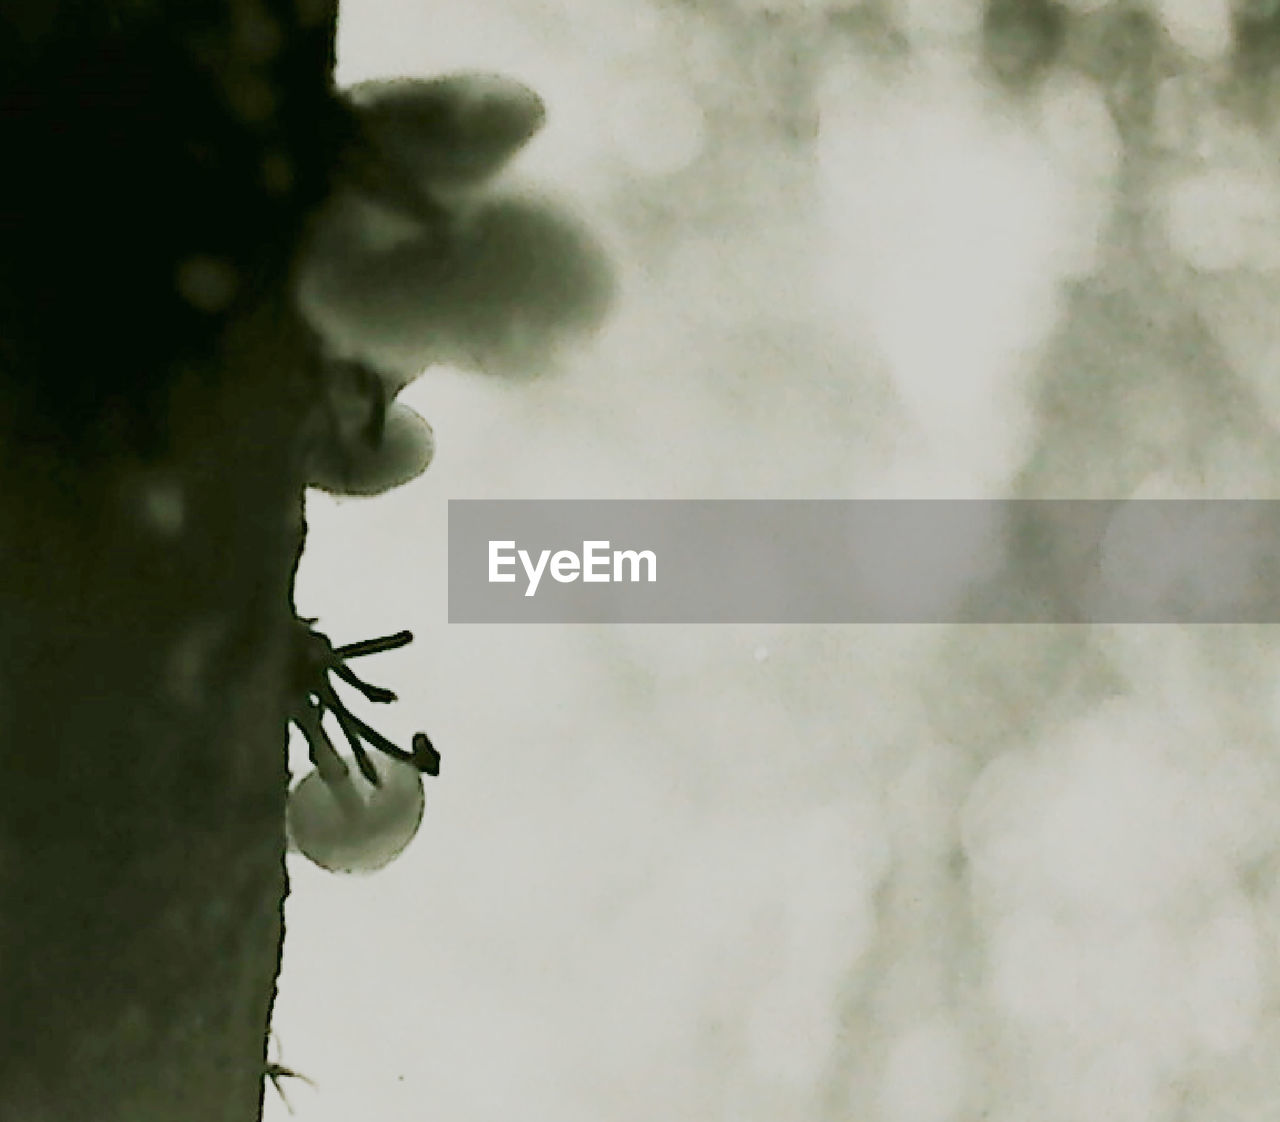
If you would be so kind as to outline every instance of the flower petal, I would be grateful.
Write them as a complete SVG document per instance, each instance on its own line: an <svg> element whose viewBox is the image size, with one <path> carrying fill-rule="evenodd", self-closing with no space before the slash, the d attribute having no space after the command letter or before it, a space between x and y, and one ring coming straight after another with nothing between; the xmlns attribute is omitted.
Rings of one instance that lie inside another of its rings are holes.
<svg viewBox="0 0 1280 1122"><path fill-rule="evenodd" d="M542 100L532 89L513 79L488 73L465 72L428 79L401 79L363 83L347 91L359 121L377 153L428 187L454 188L475 185L495 175L543 126L547 114Z"/></svg>
<svg viewBox="0 0 1280 1122"><path fill-rule="evenodd" d="M616 297L616 276L609 256L583 222L562 202L528 194L504 194L482 199L446 238L429 237L385 251L359 251L350 244L330 261L317 257L308 262L300 280L299 299L304 314L335 354L353 357L380 371L397 390L433 363L449 363L482 372L525 378L552 369L558 346L600 327Z"/></svg>
<svg viewBox="0 0 1280 1122"><path fill-rule="evenodd" d="M316 770L308 774L288 795L287 824L290 842L313 863L332 872L369 873L386 866L406 848L417 832L425 812L425 794L421 775L410 765L378 757L375 763L381 782L379 786L369 784L357 774L351 774L337 784L325 782Z"/></svg>
<svg viewBox="0 0 1280 1122"><path fill-rule="evenodd" d="M408 406L398 402L392 402L388 409L381 441L374 448L358 442L350 446L324 444L312 461L309 482L312 487L337 495L374 496L412 481L425 471L434 456L435 444L433 432L428 422Z"/></svg>

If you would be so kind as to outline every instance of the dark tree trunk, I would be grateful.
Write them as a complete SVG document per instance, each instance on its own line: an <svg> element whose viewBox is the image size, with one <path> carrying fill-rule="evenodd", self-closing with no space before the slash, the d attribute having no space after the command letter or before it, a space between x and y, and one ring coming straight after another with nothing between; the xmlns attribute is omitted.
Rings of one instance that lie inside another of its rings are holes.
<svg viewBox="0 0 1280 1122"><path fill-rule="evenodd" d="M332 166L328 120L335 11L325 3L142 0L73 4L0 2L0 143L6 168L0 201L0 1118L36 1122L245 1122L260 1116L266 1041L282 939L291 582L303 535L301 441L315 397L316 345L294 311L288 281L293 252Z"/></svg>

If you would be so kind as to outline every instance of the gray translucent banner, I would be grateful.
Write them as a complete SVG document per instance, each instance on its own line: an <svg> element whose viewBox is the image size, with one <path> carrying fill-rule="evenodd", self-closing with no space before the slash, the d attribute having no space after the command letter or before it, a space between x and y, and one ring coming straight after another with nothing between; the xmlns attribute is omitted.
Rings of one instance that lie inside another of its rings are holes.
<svg viewBox="0 0 1280 1122"><path fill-rule="evenodd" d="M454 501L449 502L449 617L451 623L1049 623L1270 623L1280 620L1280 503L1268 501L644 501Z"/></svg>

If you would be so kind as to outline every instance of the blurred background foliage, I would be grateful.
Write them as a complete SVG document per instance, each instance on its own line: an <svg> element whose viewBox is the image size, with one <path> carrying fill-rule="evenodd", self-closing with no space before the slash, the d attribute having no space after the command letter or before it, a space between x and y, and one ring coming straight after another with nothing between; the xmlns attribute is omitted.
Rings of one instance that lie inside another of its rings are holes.
<svg viewBox="0 0 1280 1122"><path fill-rule="evenodd" d="M1279 5L1261 0L867 0L863 4L485 0L452 9L415 0L347 0L339 32L339 80L479 67L512 73L546 97L550 121L519 169L570 190L620 262L623 297L606 332L520 392L439 368L404 393L436 425L440 453L422 481L368 505L315 498L298 596L340 639L411 622L426 640L387 683L416 699L448 761L416 847L378 879L341 882L298 868L276 1028L293 1064L320 1084L291 1092L300 1118L519 1117L952 1120L1272 1118L1277 1102L1280 893L1275 639L1267 627L1120 626L445 628L446 499L462 497L985 498L1276 498L1280 272ZM1040 506L1006 541L1035 581L951 591L1021 605L1028 621L1089 608L1091 589L1064 586L1055 557L1077 544ZM1200 578L1175 558L1150 577L1173 601ZM1246 556L1241 593L1272 602L1265 556Z"/></svg>

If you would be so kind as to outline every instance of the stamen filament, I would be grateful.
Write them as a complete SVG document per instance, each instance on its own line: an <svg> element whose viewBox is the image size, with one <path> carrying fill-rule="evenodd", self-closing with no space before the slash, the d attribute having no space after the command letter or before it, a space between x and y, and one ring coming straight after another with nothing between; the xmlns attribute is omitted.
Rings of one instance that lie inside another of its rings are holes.
<svg viewBox="0 0 1280 1122"><path fill-rule="evenodd" d="M391 635L358 641L334 648L334 653L343 659L356 658L404 647L413 641L413 634L406 629Z"/></svg>

